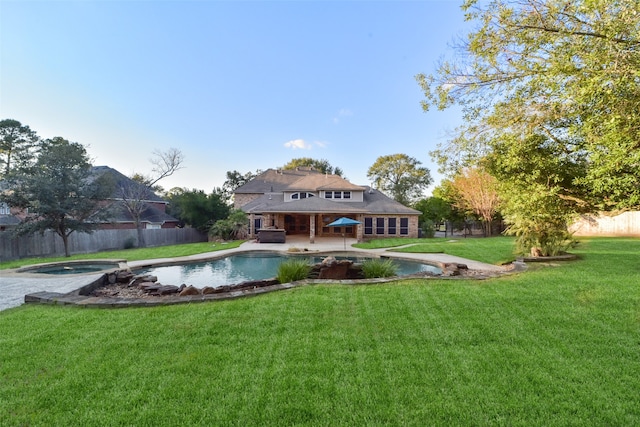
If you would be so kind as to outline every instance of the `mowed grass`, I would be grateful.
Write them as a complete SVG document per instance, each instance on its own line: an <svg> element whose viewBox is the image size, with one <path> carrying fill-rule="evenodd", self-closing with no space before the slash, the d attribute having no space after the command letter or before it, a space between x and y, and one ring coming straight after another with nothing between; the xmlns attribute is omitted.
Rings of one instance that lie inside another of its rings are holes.
<svg viewBox="0 0 640 427"><path fill-rule="evenodd" d="M533 268L525 273L488 280L408 280L376 285L315 285L233 301L148 308L108 310L26 305L0 313L0 425L271 425L375 425L512 425L640 425L640 239L592 239L579 245L580 260Z"/></svg>
<svg viewBox="0 0 640 427"><path fill-rule="evenodd" d="M411 253L443 253L492 264L504 264L515 260L514 249L515 238L502 236L487 238L451 238L405 239L401 238L385 239L375 239L364 243L354 244L355 247L366 249L375 249L388 248L389 251Z"/></svg>
<svg viewBox="0 0 640 427"><path fill-rule="evenodd" d="M227 242L205 242L145 248L135 248L123 250L106 251L98 253L79 254L68 257L27 258L23 259L4 262L0 262L0 269L8 269L17 268L32 264L76 260L105 259L124 259L130 261L142 260L156 258L172 258L216 251L235 248L241 245L245 241L231 241Z"/></svg>

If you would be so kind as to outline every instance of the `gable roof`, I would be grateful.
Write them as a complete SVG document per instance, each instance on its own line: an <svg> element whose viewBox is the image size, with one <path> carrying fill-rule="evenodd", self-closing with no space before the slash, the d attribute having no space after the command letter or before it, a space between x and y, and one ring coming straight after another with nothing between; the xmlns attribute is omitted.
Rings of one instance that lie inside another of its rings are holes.
<svg viewBox="0 0 640 427"><path fill-rule="evenodd" d="M95 180L101 177L108 177L115 185L111 197L113 199L122 199L123 194L136 194L136 197L141 196L140 199L148 202L163 203L168 203L146 186L135 181L134 181L118 171L108 166L95 166L91 168L91 172L88 179Z"/></svg>
<svg viewBox="0 0 640 427"><path fill-rule="evenodd" d="M332 190L363 191L363 187L356 185L337 175L313 174L315 175L309 175L302 177L291 183L285 191L307 191Z"/></svg>
<svg viewBox="0 0 640 427"><path fill-rule="evenodd" d="M358 187L363 190L363 202L340 202L318 197L314 197L298 200L284 202L284 193L268 193L240 207L245 213L305 213L309 214L320 213L348 213L379 214L420 215L420 211L407 207L382 193L369 187Z"/></svg>
<svg viewBox="0 0 640 427"><path fill-rule="evenodd" d="M152 223L158 223L163 224L169 222L179 223L180 221L174 217L147 203L144 203L140 218L141 222ZM115 201L112 210L112 217L109 222L120 223L127 223L134 222L134 219L129 211L127 210L122 201Z"/></svg>
<svg viewBox="0 0 640 427"><path fill-rule="evenodd" d="M268 169L257 176L252 180L237 188L233 193L244 194L254 194L272 192L278 192L285 191L293 183L303 177L311 175L324 176L324 174L312 169L304 168L293 170Z"/></svg>

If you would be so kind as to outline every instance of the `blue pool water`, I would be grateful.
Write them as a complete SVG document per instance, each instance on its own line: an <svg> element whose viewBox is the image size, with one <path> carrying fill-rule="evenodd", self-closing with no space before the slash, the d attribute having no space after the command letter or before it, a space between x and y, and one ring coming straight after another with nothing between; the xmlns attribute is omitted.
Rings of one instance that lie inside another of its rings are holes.
<svg viewBox="0 0 640 427"><path fill-rule="evenodd" d="M94 262L88 261L86 262L77 262L57 263L53 263L49 265L23 267L17 271L20 272L57 275L82 274L95 273L111 269L117 269L120 265L115 262Z"/></svg>
<svg viewBox="0 0 640 427"><path fill-rule="evenodd" d="M215 287L239 283L247 281L268 279L276 277L279 264L290 257L276 253L260 252L237 254L219 259L203 262L146 268L135 272L138 274L150 274L156 276L161 284L176 285L186 284L201 288L207 286ZM398 275L408 275L423 272L431 272L435 274L441 274L441 270L434 266L414 261L392 259L398 268ZM337 259L349 259L355 262L362 262L367 258L350 256L340 256L332 255ZM327 255L322 256L304 256L311 264L321 262Z"/></svg>

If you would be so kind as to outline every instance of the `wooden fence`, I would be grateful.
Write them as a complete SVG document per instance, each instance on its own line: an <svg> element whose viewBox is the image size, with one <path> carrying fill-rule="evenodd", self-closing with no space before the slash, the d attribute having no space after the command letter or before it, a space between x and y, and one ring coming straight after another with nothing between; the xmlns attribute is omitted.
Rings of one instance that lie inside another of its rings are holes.
<svg viewBox="0 0 640 427"><path fill-rule="evenodd" d="M603 213L599 215L586 215L581 218L570 226L570 230L577 236L619 236L640 237L640 211L629 211L617 215L613 215L608 213Z"/></svg>
<svg viewBox="0 0 640 427"><path fill-rule="evenodd" d="M0 232L0 261L6 261L29 257L45 257L64 256L64 248L62 240L58 235L52 232L47 232L43 235L38 234L17 237L12 232ZM124 249L127 244L135 244L137 240L137 230L98 230L91 233L72 233L69 237L69 250L71 254L92 253L108 250L117 250ZM163 246L167 245L207 241L207 236L192 228L175 228L171 229L142 229L147 247Z"/></svg>

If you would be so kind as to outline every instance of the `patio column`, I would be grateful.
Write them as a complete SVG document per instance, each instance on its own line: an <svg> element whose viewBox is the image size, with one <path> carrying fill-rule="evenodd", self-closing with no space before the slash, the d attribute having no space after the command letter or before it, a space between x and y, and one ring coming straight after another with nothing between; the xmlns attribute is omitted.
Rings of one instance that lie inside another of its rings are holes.
<svg viewBox="0 0 640 427"><path fill-rule="evenodd" d="M253 213L252 212L249 216L248 235L248 237L254 237L257 235L257 231L254 226L255 224L255 214Z"/></svg>
<svg viewBox="0 0 640 427"><path fill-rule="evenodd" d="M363 235L364 229L364 214L357 214L357 220L361 223L356 226L356 238L358 243L359 243L363 242L363 238L364 234Z"/></svg>
<svg viewBox="0 0 640 427"><path fill-rule="evenodd" d="M310 215L310 236L309 234L311 244L315 243L315 231L316 215Z"/></svg>

